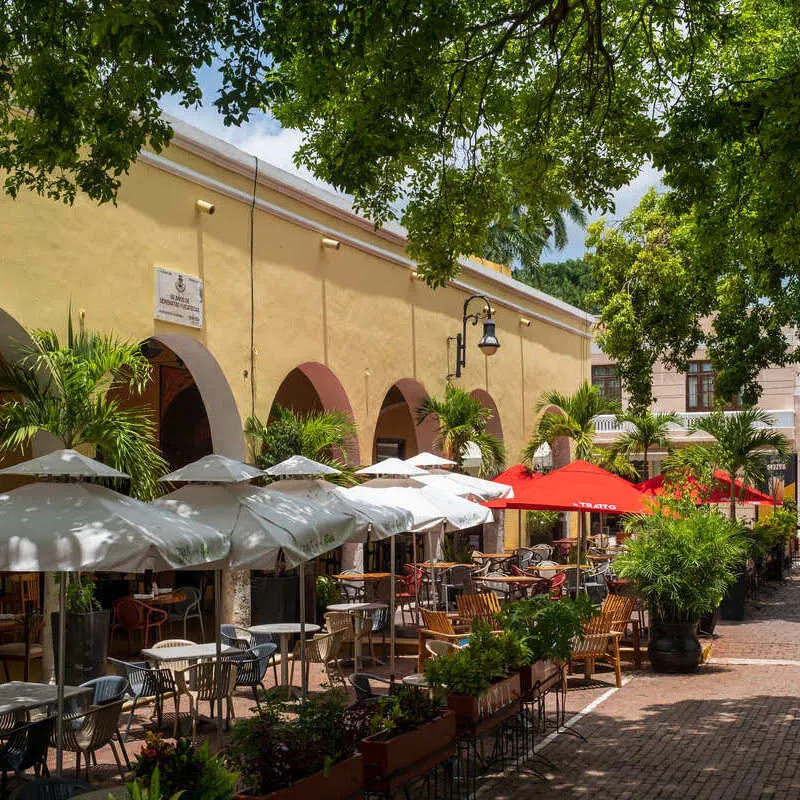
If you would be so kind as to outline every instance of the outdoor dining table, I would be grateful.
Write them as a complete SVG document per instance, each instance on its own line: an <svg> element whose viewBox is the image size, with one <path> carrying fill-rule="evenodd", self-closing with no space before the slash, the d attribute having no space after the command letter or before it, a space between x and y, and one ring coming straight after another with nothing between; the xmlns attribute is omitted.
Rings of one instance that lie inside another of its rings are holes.
<svg viewBox="0 0 800 800"><path fill-rule="evenodd" d="M373 594L378 585L383 581L388 580L393 576L388 572L376 572L374 573L344 573L333 575L335 579L345 582L361 582L365 584L365 593L366 591L366 585L370 583Z"/></svg>
<svg viewBox="0 0 800 800"><path fill-rule="evenodd" d="M368 611L388 608L388 605L384 603L364 602L357 602L353 603L346 603L334 604L327 606L326 610L337 612L345 612L353 616L354 622L354 666L356 671L360 669L361 653L361 634L366 613Z"/></svg>
<svg viewBox="0 0 800 800"><path fill-rule="evenodd" d="M186 592L174 591L152 595L150 594L136 594L132 595L133 598L149 605L169 605L179 603L186 600Z"/></svg>
<svg viewBox="0 0 800 800"><path fill-rule="evenodd" d="M57 702L57 686L53 684L48 684L17 681L11 681L0 685L0 714L20 713ZM65 700L93 694L93 687L85 687L64 685L64 696Z"/></svg>
<svg viewBox="0 0 800 800"><path fill-rule="evenodd" d="M180 661L196 662L216 658L217 646L215 642L171 647L151 648L143 649L141 653L147 661L166 663ZM229 655L241 653L241 649L226 645L222 645L220 651L224 655Z"/></svg>
<svg viewBox="0 0 800 800"><path fill-rule="evenodd" d="M249 633L278 635L279 639L279 645L281 656L281 686L288 689L289 681L288 674L289 646L289 636L301 634L301 623L288 622L290 623L274 623L257 625L246 628ZM320 630L320 626L312 623L305 623L304 628L306 633L315 633Z"/></svg>

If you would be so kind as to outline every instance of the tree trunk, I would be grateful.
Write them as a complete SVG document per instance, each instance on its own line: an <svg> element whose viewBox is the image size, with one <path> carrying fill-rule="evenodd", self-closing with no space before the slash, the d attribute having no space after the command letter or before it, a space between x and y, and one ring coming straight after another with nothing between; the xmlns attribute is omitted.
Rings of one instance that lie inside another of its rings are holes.
<svg viewBox="0 0 800 800"><path fill-rule="evenodd" d="M644 445L643 451L644 459L644 463L645 481L650 479L650 467L648 459L648 447Z"/></svg>
<svg viewBox="0 0 800 800"><path fill-rule="evenodd" d="M248 627L251 622L250 570L239 570L223 569L222 574L222 621Z"/></svg>
<svg viewBox="0 0 800 800"><path fill-rule="evenodd" d="M730 492L730 518L735 521L736 517L736 509L735 488L735 484L733 476L730 472L729 475L731 483Z"/></svg>

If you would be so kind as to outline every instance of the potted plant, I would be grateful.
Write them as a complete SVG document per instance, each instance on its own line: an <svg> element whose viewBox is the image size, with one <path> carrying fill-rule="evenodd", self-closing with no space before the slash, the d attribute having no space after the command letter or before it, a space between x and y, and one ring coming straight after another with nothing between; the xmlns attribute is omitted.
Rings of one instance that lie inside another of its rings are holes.
<svg viewBox="0 0 800 800"><path fill-rule="evenodd" d="M501 613L500 620L503 629L516 635L521 642L526 662L520 670L522 695L526 695L535 684L540 686L560 675L562 665L569 660L573 640L582 635L582 627L596 612L590 600L584 594L573 600L566 598L555 604L546 594L509 604Z"/></svg>
<svg viewBox="0 0 800 800"><path fill-rule="evenodd" d="M485 622L476 624L467 646L427 662L425 669L426 679L431 686L446 694L448 707L455 712L458 728L471 728L487 718L509 716L518 708L521 691L519 669L525 662L525 655L519 637L511 631L500 635L494 634Z"/></svg>
<svg viewBox="0 0 800 800"><path fill-rule="evenodd" d="M201 747L195 747L189 739L179 739L174 743L165 741L161 735L148 732L145 743L133 764L133 775L136 784L148 792L149 799L158 796L171 797L178 793L195 800L231 800L238 775L228 771L220 758L210 756L208 742L204 742Z"/></svg>
<svg viewBox="0 0 800 800"><path fill-rule="evenodd" d="M77 575L69 579L66 590L65 623L67 635L65 645L65 679L68 684L78 685L90 679L104 675L106 662L109 624L109 611L102 608L95 596L95 582L85 575ZM55 661L58 668L58 638L59 612L51 612L51 624Z"/></svg>
<svg viewBox="0 0 800 800"><path fill-rule="evenodd" d="M615 561L615 569L620 576L633 581L640 595L649 606L651 631L648 655L655 671L687 673L696 670L700 662L701 650L696 631L700 617L718 606L728 586L733 582L746 550L746 540L739 524L714 510L695 507L687 503L667 503L654 509L652 515L632 518L625 526L632 535L626 551Z"/></svg>
<svg viewBox="0 0 800 800"><path fill-rule="evenodd" d="M357 745L364 758L365 787L372 792L384 792L391 788L393 779L401 780L414 772L414 767L422 763L429 769L455 754L456 718L453 712L442 709L440 701L429 693L414 687L400 686L395 693L385 698L380 698L373 704L374 712L371 721L372 733Z"/></svg>
<svg viewBox="0 0 800 800"><path fill-rule="evenodd" d="M371 710L363 703L347 707L348 695L340 690L331 690L321 695L309 698L297 708L296 716L289 720L282 715L279 702L274 698L266 698L253 716L238 722L232 728L231 743L226 753L227 765L239 773L244 787L234 800L267 800L304 800L341 800L360 796L364 785L363 759L356 751L356 744L370 733Z"/></svg>

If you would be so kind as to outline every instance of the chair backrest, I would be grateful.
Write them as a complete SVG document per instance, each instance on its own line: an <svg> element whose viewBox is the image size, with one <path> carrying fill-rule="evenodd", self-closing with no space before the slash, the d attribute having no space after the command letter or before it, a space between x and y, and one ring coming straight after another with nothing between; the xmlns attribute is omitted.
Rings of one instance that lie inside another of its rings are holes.
<svg viewBox="0 0 800 800"><path fill-rule="evenodd" d="M25 656L27 660L31 644L40 642L41 635L44 625L42 613L31 613L29 614L21 614L16 616L15 620L22 627L23 633L23 641L25 644Z"/></svg>
<svg viewBox="0 0 800 800"><path fill-rule="evenodd" d="M190 646L197 644L191 640L175 639L169 639L167 640L162 640L152 645L152 649L169 648L173 647Z"/></svg>
<svg viewBox="0 0 800 800"><path fill-rule="evenodd" d="M422 614L424 627L432 632L451 635L455 634L451 621L446 612L442 611L433 611L426 609L420 609Z"/></svg>
<svg viewBox="0 0 800 800"><path fill-rule="evenodd" d="M369 679L368 675L361 673L353 673L348 676L348 678L355 691L357 700L366 700L375 697Z"/></svg>
<svg viewBox="0 0 800 800"><path fill-rule="evenodd" d="M551 597L556 598L560 597L562 595L563 587L566 581L566 575L562 572L558 572L549 582L549 586Z"/></svg>
<svg viewBox="0 0 800 800"><path fill-rule="evenodd" d="M437 658L442 655L461 649L457 644L441 640L428 640L425 645L427 651L435 658Z"/></svg>
<svg viewBox="0 0 800 800"><path fill-rule="evenodd" d="M583 640L576 638L572 644L572 655L591 656L599 656L606 652L608 645L608 639L612 630L612 619L610 615L599 614L583 625Z"/></svg>
<svg viewBox="0 0 800 800"><path fill-rule="evenodd" d="M255 643L252 638L247 632L235 625L226 623L220 625L220 636L222 644L242 650L247 650L251 646L251 642Z"/></svg>
<svg viewBox="0 0 800 800"><path fill-rule="evenodd" d="M11 793L9 800L68 800L73 797L91 791L92 787L81 781L56 778L40 779L22 784Z"/></svg>
<svg viewBox="0 0 800 800"><path fill-rule="evenodd" d="M309 662L316 663L325 664L338 657L344 638L344 631L337 630L330 633L317 635L311 640L307 642L306 657Z"/></svg>
<svg viewBox="0 0 800 800"><path fill-rule="evenodd" d="M539 559L538 554L530 548L525 547L517 548L516 557L518 566L523 569L527 567L535 561Z"/></svg>
<svg viewBox="0 0 800 800"><path fill-rule="evenodd" d="M134 631L141 628L144 624L147 610L149 607L134 598L126 597L122 597L115 601L113 607L115 621L117 625L127 631Z"/></svg>
<svg viewBox="0 0 800 800"><path fill-rule="evenodd" d="M377 608L372 611L371 630L373 633L386 631L389 627L390 619L389 608Z"/></svg>
<svg viewBox="0 0 800 800"><path fill-rule="evenodd" d="M122 710L123 700L99 706L81 714L69 718L70 724L65 726L65 747L73 751L77 749L91 752L105 746L112 738L117 731ZM55 747L55 730L51 734L51 742Z"/></svg>
<svg viewBox="0 0 800 800"><path fill-rule="evenodd" d="M199 588L192 586L179 587L174 590L175 594L185 594L185 599L172 605L174 612L179 614L184 615L191 611L199 610L201 596Z"/></svg>
<svg viewBox="0 0 800 800"><path fill-rule="evenodd" d="M205 701L211 701L227 698L232 692L236 682L237 668L236 664L229 660L223 660L219 662L201 662L176 673L178 687L183 691L190 689L197 693L198 700Z"/></svg>
<svg viewBox="0 0 800 800"><path fill-rule="evenodd" d="M610 616L614 629L617 630L624 629L634 610L636 600L633 596L628 596L609 594L603 601L601 609L601 614Z"/></svg>
<svg viewBox="0 0 800 800"><path fill-rule="evenodd" d="M109 675L93 679L83 683L80 687L93 688L93 694L92 705L102 705L123 699L128 689L128 679L119 675Z"/></svg>
<svg viewBox="0 0 800 800"><path fill-rule="evenodd" d="M558 566L557 562L548 559L544 559L540 561L536 564L537 568L542 567L553 567Z"/></svg>
<svg viewBox="0 0 800 800"><path fill-rule="evenodd" d="M235 663L237 669L236 686L250 686L259 684L264 678L269 665L269 660L276 650L278 645L271 643L260 644L243 653L237 653L230 656L229 660Z"/></svg>
<svg viewBox="0 0 800 800"><path fill-rule="evenodd" d="M346 612L327 612L324 616L326 629L331 633L338 631L342 631L343 635L343 641L349 642L354 640L354 624L352 616Z"/></svg>
<svg viewBox="0 0 800 800"><path fill-rule="evenodd" d="M493 621L496 614L500 612L500 605L498 596L492 592L487 592L478 594L464 594L458 595L456 599L458 614L461 619L473 621L476 619L483 621Z"/></svg>
<svg viewBox="0 0 800 800"><path fill-rule="evenodd" d="M55 721L55 717L47 717L18 727L12 730L1 749L4 761L15 771L23 771L44 761L46 757L49 744Z"/></svg>

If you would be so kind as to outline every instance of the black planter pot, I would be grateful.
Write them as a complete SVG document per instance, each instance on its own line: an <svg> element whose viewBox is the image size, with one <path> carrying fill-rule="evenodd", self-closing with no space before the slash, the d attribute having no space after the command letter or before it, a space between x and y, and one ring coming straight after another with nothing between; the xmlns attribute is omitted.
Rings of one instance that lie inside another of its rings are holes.
<svg viewBox="0 0 800 800"><path fill-rule="evenodd" d="M724 596L719 608L721 620L729 621L743 621L745 614L746 580L744 572L738 574L736 582L729 585Z"/></svg>
<svg viewBox="0 0 800 800"><path fill-rule="evenodd" d="M665 623L654 620L651 625L651 639L648 648L648 655L654 671L664 673L690 673L696 671L699 665L701 657L701 646L695 632L697 623Z"/></svg>
<svg viewBox="0 0 800 800"><path fill-rule="evenodd" d="M78 685L88 680L105 674L110 615L108 610L100 610L87 613L66 612L65 625L66 629L65 650L65 680L67 684ZM51 619L53 648L56 667L58 670L58 634L59 616L58 612L52 612Z"/></svg>
<svg viewBox="0 0 800 800"><path fill-rule="evenodd" d="M720 609L719 607L712 612L704 615L700 618L699 629L699 633L706 635L712 635L720 618Z"/></svg>

